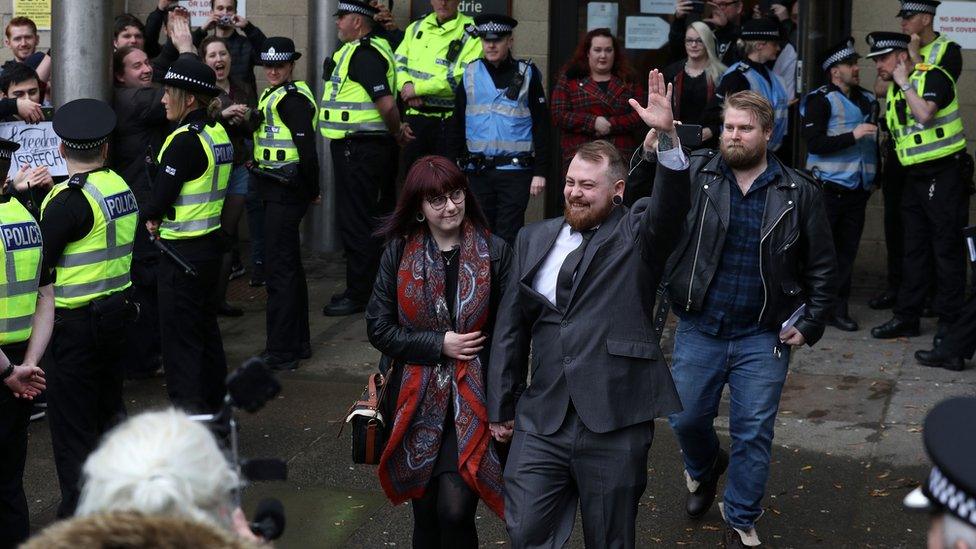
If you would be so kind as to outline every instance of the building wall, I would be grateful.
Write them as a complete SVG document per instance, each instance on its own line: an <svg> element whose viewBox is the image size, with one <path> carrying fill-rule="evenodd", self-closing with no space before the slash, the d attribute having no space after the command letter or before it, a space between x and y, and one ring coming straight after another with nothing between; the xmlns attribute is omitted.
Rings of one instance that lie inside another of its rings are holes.
<svg viewBox="0 0 976 549"><path fill-rule="evenodd" d="M512 15L520 21L515 33L515 49L518 56L531 59L540 69L544 79L548 77L549 61L549 2L542 0L512 0ZM268 35L285 35L293 38L299 51L306 53L308 47L307 0L248 0L248 18ZM859 284L876 283L875 279L883 273L885 260L881 193L875 193L869 204L866 226L858 260ZM867 49L864 39L867 33L876 30L899 31L891 0L859 0L853 2L852 29L859 50L863 51ZM969 150L974 150L976 138L976 95L963 92L960 96L966 128L970 128ZM976 52L964 50L964 69L958 86L962 90L976 89ZM117 13L126 9L143 18L154 8L157 0L114 0ZM394 17L402 29L409 23L409 1L396 2ZM870 86L876 75L873 61L861 59L861 78L865 86ZM542 218L542 197L535 197L530 203L526 218L531 221ZM1 2L0 16L4 25L12 18L10 2ZM309 62L317 64L322 61L306 59L297 66L297 76L305 79ZM41 34L41 48L50 47L50 32L44 30ZM0 63L10 58L10 51L4 47L0 52ZM265 82L258 69L259 86ZM562 182L554 181L549 185L558 185Z"/></svg>
<svg viewBox="0 0 976 549"><path fill-rule="evenodd" d="M860 281L856 278L855 283L873 282L872 276L884 274L885 262L882 197L880 192L875 192L868 206L866 226L862 240L855 272L861 276ZM852 3L852 32L858 51L864 53L869 50L864 38L869 33L875 31L900 32L899 20L894 17L897 12L897 4L888 0L858 0ZM957 87L964 124L967 129L968 145L967 150L971 152L976 148L976 95L966 91L976 89L976 50L963 50L963 71L959 79ZM870 89L876 77L875 63L871 60L862 58L859 64L861 84ZM970 219L976 221L976 201L972 201Z"/></svg>

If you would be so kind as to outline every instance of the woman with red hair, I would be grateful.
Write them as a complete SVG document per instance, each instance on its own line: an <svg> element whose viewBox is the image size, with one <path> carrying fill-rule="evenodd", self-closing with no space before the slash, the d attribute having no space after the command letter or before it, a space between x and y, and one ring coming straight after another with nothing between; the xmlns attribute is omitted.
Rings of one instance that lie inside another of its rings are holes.
<svg viewBox="0 0 976 549"><path fill-rule="evenodd" d="M411 500L414 517L413 547L478 547L475 514L479 497L499 516L503 518L502 469L487 421L485 377L494 318L512 261L512 251L504 240L489 233L487 222L457 165L441 156L425 156L416 161L409 171L394 212L377 231L387 240L365 315L370 343L394 364L385 372L393 385L400 385L391 433L377 470L384 490L394 505Z"/></svg>
<svg viewBox="0 0 976 549"><path fill-rule="evenodd" d="M561 144L564 173L580 144L599 139L608 140L615 145L624 159L629 159L643 136L637 136L637 131L644 128L643 122L627 102L631 98L642 98L646 93L642 86L633 79L626 59L616 37L606 27L589 31L580 42L571 59L567 64L552 93L551 108L554 121L561 131Z"/></svg>

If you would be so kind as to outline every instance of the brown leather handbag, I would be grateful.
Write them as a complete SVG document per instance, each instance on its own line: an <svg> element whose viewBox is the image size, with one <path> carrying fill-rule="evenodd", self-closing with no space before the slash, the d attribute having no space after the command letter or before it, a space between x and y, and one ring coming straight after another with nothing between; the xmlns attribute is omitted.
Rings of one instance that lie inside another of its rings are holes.
<svg viewBox="0 0 976 549"><path fill-rule="evenodd" d="M390 383L388 378L378 372L368 376L367 384L358 400L353 403L347 412L344 424L350 424L352 431L352 462L359 464L378 464L388 438L393 418L390 406L386 404ZM340 426L339 436L343 432ZM391 368L388 374L393 373Z"/></svg>

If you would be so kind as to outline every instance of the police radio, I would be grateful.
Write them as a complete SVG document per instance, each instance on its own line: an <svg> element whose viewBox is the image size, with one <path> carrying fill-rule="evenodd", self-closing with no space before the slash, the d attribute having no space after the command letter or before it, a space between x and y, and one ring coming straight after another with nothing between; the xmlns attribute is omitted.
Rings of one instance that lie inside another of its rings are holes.
<svg viewBox="0 0 976 549"><path fill-rule="evenodd" d="M871 106L870 115L869 113L868 123L875 125L877 125L880 117L880 104L877 102L873 102Z"/></svg>
<svg viewBox="0 0 976 549"><path fill-rule="evenodd" d="M523 63L524 67L522 71L516 71L516 72L506 90L505 95L509 100L516 100L523 85L526 77L526 72L528 71L529 67L528 63Z"/></svg>
<svg viewBox="0 0 976 549"><path fill-rule="evenodd" d="M446 56L446 60L451 63L454 63L460 55L462 44L461 40L454 40L450 42Z"/></svg>

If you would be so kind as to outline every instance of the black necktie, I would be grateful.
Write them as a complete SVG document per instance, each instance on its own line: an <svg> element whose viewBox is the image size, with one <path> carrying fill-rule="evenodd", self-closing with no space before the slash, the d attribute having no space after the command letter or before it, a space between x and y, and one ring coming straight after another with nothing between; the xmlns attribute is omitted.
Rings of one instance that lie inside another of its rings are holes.
<svg viewBox="0 0 976 549"><path fill-rule="evenodd" d="M595 233L595 229L588 229L580 232L582 240L578 247L568 254L561 266L557 276L556 293L556 301L557 307L566 308L573 287L574 275L584 255L587 246L592 237Z"/></svg>

